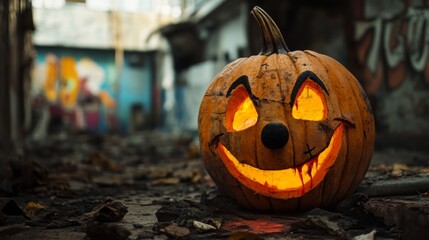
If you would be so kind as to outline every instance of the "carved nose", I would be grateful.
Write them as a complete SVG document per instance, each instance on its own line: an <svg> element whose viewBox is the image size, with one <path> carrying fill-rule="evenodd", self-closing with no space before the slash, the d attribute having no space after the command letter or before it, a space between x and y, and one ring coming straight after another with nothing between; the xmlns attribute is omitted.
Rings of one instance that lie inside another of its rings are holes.
<svg viewBox="0 0 429 240"><path fill-rule="evenodd" d="M273 122L268 124L262 129L261 138L262 142L264 146L270 149L277 149L281 148L287 144L289 136L289 132L286 126L281 123L277 122Z"/></svg>

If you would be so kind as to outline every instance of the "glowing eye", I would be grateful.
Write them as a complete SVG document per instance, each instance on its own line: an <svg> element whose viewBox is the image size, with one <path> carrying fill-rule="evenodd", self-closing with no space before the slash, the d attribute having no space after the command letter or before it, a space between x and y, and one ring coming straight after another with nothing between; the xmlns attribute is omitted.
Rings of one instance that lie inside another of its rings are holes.
<svg viewBox="0 0 429 240"><path fill-rule="evenodd" d="M257 122L258 114L255 107L246 90L244 87L240 86L233 91L231 95L227 106L226 117L226 124L225 122L226 128L230 131L240 131L248 128L252 126Z"/></svg>
<svg viewBox="0 0 429 240"><path fill-rule="evenodd" d="M292 116L296 119L308 120L315 121L319 121L325 119L327 115L327 108L325 100L324 95L319 85L312 81L306 80L302 85L298 93L293 105L292 112Z"/></svg>

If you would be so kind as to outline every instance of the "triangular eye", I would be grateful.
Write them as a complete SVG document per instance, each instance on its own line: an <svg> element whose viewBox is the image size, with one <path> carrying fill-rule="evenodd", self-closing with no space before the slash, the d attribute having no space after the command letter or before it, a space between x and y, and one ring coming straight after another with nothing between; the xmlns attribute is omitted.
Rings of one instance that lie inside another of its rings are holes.
<svg viewBox="0 0 429 240"><path fill-rule="evenodd" d="M254 105L246 90L244 86L240 86L233 90L230 96L226 111L226 119L225 124L228 131L240 131L248 128L256 124L258 118L258 114Z"/></svg>
<svg viewBox="0 0 429 240"><path fill-rule="evenodd" d="M326 103L322 88L316 83L312 81L307 79L301 86L294 101L292 109L292 116L296 119L315 121L325 120L328 111Z"/></svg>

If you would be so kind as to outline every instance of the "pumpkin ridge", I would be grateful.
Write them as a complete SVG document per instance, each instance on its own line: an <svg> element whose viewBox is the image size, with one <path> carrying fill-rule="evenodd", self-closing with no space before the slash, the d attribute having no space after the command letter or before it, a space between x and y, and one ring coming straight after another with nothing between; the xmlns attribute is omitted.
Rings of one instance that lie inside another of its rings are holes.
<svg viewBox="0 0 429 240"><path fill-rule="evenodd" d="M289 136L289 144L292 144L292 151L295 153L295 141L292 133L290 133ZM285 54L288 58L289 60L292 64L296 74L298 71L297 67L296 67L295 63L292 59L292 58L289 54ZM290 121L290 118L293 118L291 114L288 114L287 109L284 109L284 113L285 117L288 122L288 123L293 121ZM293 166L296 166L295 155L295 154L293 154L292 161ZM290 99L288 95L289 101L288 103L286 99L285 101L288 106L290 103ZM298 210L299 202L299 201L297 201L297 208Z"/></svg>
<svg viewBox="0 0 429 240"><path fill-rule="evenodd" d="M298 51L293 51L292 53L291 51L289 55L289 53L287 54L285 54L289 59L292 64L295 71L295 74L296 72L299 76L298 72L299 74L299 71L297 67L295 62L290 54L294 54L295 53ZM290 102L285 102L290 105L291 103L291 101L290 96L285 96L288 97L289 101ZM295 81L296 83L296 78ZM287 101L286 99L285 101Z"/></svg>
<svg viewBox="0 0 429 240"><path fill-rule="evenodd" d="M281 57L277 54L274 56L276 57L275 62L276 67L277 71L275 71L277 75L278 85L279 91L280 91L282 95L281 94L281 99L282 103L286 98L286 95L283 89L282 88L281 83L282 79L280 75L280 73L278 69L280 69L280 67L278 63L279 61L279 57Z"/></svg>
<svg viewBox="0 0 429 240"><path fill-rule="evenodd" d="M318 56L314 52L306 50L305 49L304 53L308 55L320 64L326 69L327 69L327 67L324 63L324 62L320 60L320 56ZM326 205L331 205L333 200L334 200L337 195L339 190L340 190L341 182L339 182L334 192L328 201L329 203ZM347 161L345 161L341 169L340 174L340 178L338 179L343 179L343 175L346 171L348 164L351 164ZM346 154L345 159L347 160L349 156L348 145L348 144L344 144L346 149ZM344 141L347 143L349 139L347 134L347 130L345 130L345 133L343 137L347 140ZM335 99L338 99L338 97L335 90L332 97L335 97ZM337 106L340 108L340 112L342 113L341 106L339 105ZM324 202L324 199L322 195L322 202ZM329 71L327 74L329 75ZM323 191L321 192L324 192L324 188Z"/></svg>
<svg viewBox="0 0 429 240"><path fill-rule="evenodd" d="M251 13L258 25L262 42L262 46L261 51L258 55L270 55L274 53L278 53L285 54L290 52L278 27L272 19L264 10L257 6L252 9Z"/></svg>
<svg viewBox="0 0 429 240"><path fill-rule="evenodd" d="M353 101L355 105L359 108L360 108L360 106L357 101L356 98L353 88L350 83L350 80L347 76L346 80L341 82L340 84L342 83L347 84L347 86L348 90L352 92L353 96ZM354 187L357 173L358 173L359 169L356 169L353 173L353 177L350 179L352 179L349 185L343 195L346 195L350 190L350 189ZM328 68L320 58L323 57L327 58L327 56L320 54L310 54L315 57L314 58L318 60L323 67ZM329 205L331 205L332 201L336 202L338 198L342 198L342 196L338 197L339 191L340 191L340 187L338 187L336 192L333 196ZM357 111L359 121L361 122L361 126L363 126L361 111ZM343 170L341 173L341 178L343 174L343 173L346 168L347 164L351 164L347 160L343 166ZM359 162L362 160L363 152L364 154L364 150L363 148L360 152L359 158ZM364 148L365 146L364 140L362 137L362 144L359 144ZM348 130L345 131L346 139L349 140L348 135ZM349 153L347 150L346 155L346 159L348 159ZM336 60L334 62L334 67L338 64ZM337 73L335 72L327 73L337 75ZM328 57L329 60L335 60ZM350 144L346 144L347 148ZM340 78L336 77L338 78L336 79L342 79ZM359 167L359 163L358 165L357 167Z"/></svg>
<svg viewBox="0 0 429 240"><path fill-rule="evenodd" d="M347 195L347 193L351 190L349 189L355 188L355 183L357 175L359 171L359 166L363 164L357 164L355 171L354 171L352 180L343 195ZM358 108L361 109L360 104L357 102L355 94L353 88L350 83L350 80L347 76L347 85L350 91L352 92L353 96L353 101ZM366 145L364 141L364 139L362 136L360 146L362 146L362 151L361 149L359 158L359 162L361 162L365 151ZM357 111L358 115L358 119L361 123L362 128L364 128L364 122L361 120L363 119L362 115L360 111ZM336 193L332 199L333 201L337 201L339 200L335 200L338 198L337 194ZM348 140L348 131L345 131ZM349 151L347 151L346 157L348 157ZM349 143L345 145L349 146ZM342 196L339 197L340 198L342 198ZM358 125L357 122L356 125ZM338 194L338 189L337 192Z"/></svg>
<svg viewBox="0 0 429 240"><path fill-rule="evenodd" d="M221 89L222 89L222 84L216 83L218 81L213 81L216 79L223 78L222 83L226 81L224 75L229 75L231 71L234 71L236 66L239 65L248 58L239 58L225 66L213 79L209 85L205 93L206 94L218 94L222 92L218 90Z"/></svg>
<svg viewBox="0 0 429 240"><path fill-rule="evenodd" d="M258 99L261 95L260 88L262 88L261 84L259 84L260 79L263 75L264 74L262 68L263 70L263 64L268 61L269 56L264 56L259 59L256 60L260 60L258 63L259 69L256 75L256 77L254 77L250 80L253 81L249 84L252 86L253 85L255 95L257 94Z"/></svg>
<svg viewBox="0 0 429 240"><path fill-rule="evenodd" d="M246 189L243 189L247 187L245 186L244 186L241 184L239 184L239 188L242 193L242 196L243 194L245 200L249 205L250 206L255 209L256 209L254 205L253 206L252 201L249 200L247 195L246 193Z"/></svg>
<svg viewBox="0 0 429 240"><path fill-rule="evenodd" d="M290 61L292 64L296 74L297 75L299 76L301 73L302 72L298 64L296 63L298 62L293 59L295 58L299 58L294 55L298 54L305 55L303 51L299 50L295 50L297 51L290 52L290 54L285 54L289 57ZM290 97L291 97L289 93L288 99L289 98L289 102L286 104L290 105L293 105L292 99ZM295 157L298 155L296 154L294 154L293 159L293 163L295 167L297 165ZM307 126L304 122L305 136L307 136ZM295 149L295 145L293 145L294 153L299 152ZM294 80L296 81L292 84L295 85L297 80L297 79ZM292 139L292 135L294 134L290 134L290 138ZM293 120L295 118L291 115L290 115ZM292 90L291 91L292 93ZM299 205L299 202L298 203Z"/></svg>
<svg viewBox="0 0 429 240"><path fill-rule="evenodd" d="M356 179L360 177L358 176L360 172L365 172L366 174L366 170L364 171L361 169L368 169L369 165L371 161L367 161L369 162L365 165L360 164L360 165L357 166L357 169L353 180L352 183L346 193L347 195L350 191L350 189L356 185ZM365 153L369 150L367 150L368 147L366 143L365 145L366 139L363 135L362 140L363 144L363 148L361 152L361 156L360 159L364 158ZM355 99L356 103L358 106L358 107L362 108L358 103L356 99L357 96L355 96L360 94L358 92L357 94L354 88L352 88L352 92ZM359 118L362 124L362 131L366 132L365 131L365 123L362 116ZM371 156L369 157L371 160L372 156L372 152L371 150ZM351 86L351 81L348 81L350 86ZM360 110L359 113L360 115Z"/></svg>

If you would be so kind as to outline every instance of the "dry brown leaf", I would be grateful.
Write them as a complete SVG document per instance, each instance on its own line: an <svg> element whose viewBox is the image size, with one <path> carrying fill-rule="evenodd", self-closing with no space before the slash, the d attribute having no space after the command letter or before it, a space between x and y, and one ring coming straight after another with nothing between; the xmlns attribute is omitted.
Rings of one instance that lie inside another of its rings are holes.
<svg viewBox="0 0 429 240"><path fill-rule="evenodd" d="M28 202L23 211L25 212L26 216L33 220L38 219L40 215L47 207L44 205L40 203L30 202Z"/></svg>
<svg viewBox="0 0 429 240"><path fill-rule="evenodd" d="M162 229L160 229L160 232L164 233L169 236L175 238L179 238L188 236L190 234L190 230L187 228L178 226L177 224L171 224Z"/></svg>
<svg viewBox="0 0 429 240"><path fill-rule="evenodd" d="M375 238L376 231L375 229L370 232L366 234L364 234L357 236L354 237L353 240L374 240Z"/></svg>
<svg viewBox="0 0 429 240"><path fill-rule="evenodd" d="M101 204L97 206L91 211L90 215L92 216L93 220L101 222L117 222L121 220L125 215L128 211L126 206L121 202L115 199L111 198L106 198Z"/></svg>
<svg viewBox="0 0 429 240"><path fill-rule="evenodd" d="M220 218L211 218L206 221L209 223L209 224L214 226L215 227L217 228L215 229L220 229L220 228L222 225L222 219Z"/></svg>
<svg viewBox="0 0 429 240"><path fill-rule="evenodd" d="M176 185L180 183L180 179L175 177L170 177L172 178L165 178L159 179L152 181L152 184L155 185Z"/></svg>
<svg viewBox="0 0 429 240"><path fill-rule="evenodd" d="M117 171L118 169L118 164L112 161L106 157L103 153L98 152L91 154L88 158L88 160L91 166L93 166L95 170L99 172L103 170Z"/></svg>

